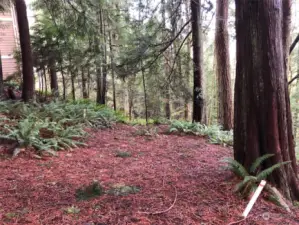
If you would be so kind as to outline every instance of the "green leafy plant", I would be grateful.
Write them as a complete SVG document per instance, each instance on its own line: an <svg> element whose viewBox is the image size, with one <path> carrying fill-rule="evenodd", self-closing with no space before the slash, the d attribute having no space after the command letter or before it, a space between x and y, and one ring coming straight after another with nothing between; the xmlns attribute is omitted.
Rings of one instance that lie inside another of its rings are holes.
<svg viewBox="0 0 299 225"><path fill-rule="evenodd" d="M237 161L231 158L227 158L222 161L227 164L225 168L231 171L239 177L243 179L242 181L237 184L235 188L235 192L239 193L244 197L248 197L251 193L255 191L260 182L268 177L275 169L279 169L282 166L286 164L290 163L290 161L278 163L268 168L261 171L258 170L264 161L275 155L273 154L266 154L256 159L251 166L249 172L246 170L244 166ZM272 197L276 198L276 196L272 196Z"/></svg>
<svg viewBox="0 0 299 225"><path fill-rule="evenodd" d="M104 128L111 127L118 119L114 111L104 106L98 105L90 101L66 102L54 101L44 105L32 104L28 104L21 102L4 101L0 103L0 123L1 127L0 132L1 137L18 141L22 147L33 147L38 150L47 151L56 154L52 151L75 148L86 145L82 141L85 135L84 127L91 127Z"/></svg>
<svg viewBox="0 0 299 225"><path fill-rule="evenodd" d="M221 127L215 125L211 126L207 126L199 123L190 123L192 122L174 120L171 123L169 130L170 133L176 132L189 134L208 137L209 141L214 144L228 145L231 146L233 145L233 132L231 131L223 131Z"/></svg>

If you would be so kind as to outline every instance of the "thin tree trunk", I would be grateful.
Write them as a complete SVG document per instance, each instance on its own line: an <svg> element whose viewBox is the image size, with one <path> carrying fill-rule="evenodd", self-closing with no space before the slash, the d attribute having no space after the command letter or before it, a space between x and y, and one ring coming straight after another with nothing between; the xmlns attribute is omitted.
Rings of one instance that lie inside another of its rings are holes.
<svg viewBox="0 0 299 225"><path fill-rule="evenodd" d="M163 59L164 67L164 75L166 79L165 80L166 83L164 92L165 98L165 106L164 104L165 110L165 115L167 119L170 119L171 117L170 97L170 81L168 73L170 72L170 69L168 65L168 61L166 56L168 52L167 50L163 55L164 55ZM166 29L166 18L165 13L166 15L165 9L166 7L165 0L162 0L161 3L162 10L161 14L162 12L163 34L162 32L163 37L164 37Z"/></svg>
<svg viewBox="0 0 299 225"><path fill-rule="evenodd" d="M37 72L38 76L38 80L39 90L40 93L41 87L41 82L42 78L41 73L40 71Z"/></svg>
<svg viewBox="0 0 299 225"><path fill-rule="evenodd" d="M193 97L193 122L202 122L204 102L203 95L203 88L202 81L203 71L202 64L203 66L202 47L202 36L201 13L201 0L191 0L191 9L192 31L193 53L193 66L194 74Z"/></svg>
<svg viewBox="0 0 299 225"><path fill-rule="evenodd" d="M101 46L102 58L102 72L101 89L101 93L99 101L100 104L106 104L106 100L107 84L107 60L106 51L107 53L106 46L106 42L105 27L105 23L103 17L103 12L104 11L100 10L100 31L103 38L103 42Z"/></svg>
<svg viewBox="0 0 299 225"><path fill-rule="evenodd" d="M148 111L147 96L147 92L145 78L145 73L144 69L141 70L142 76L143 87L144 95L144 101L145 113L146 125L148 125ZM141 69L143 66L143 62L141 59Z"/></svg>
<svg viewBox="0 0 299 225"><path fill-rule="evenodd" d="M24 0L15 0L16 11L17 15L18 26L19 30L20 42L22 57L22 66L23 78L22 99L26 102L27 102L33 99L34 95L34 82L33 63L31 47L30 41L29 26L28 22L26 5Z"/></svg>
<svg viewBox="0 0 299 225"><path fill-rule="evenodd" d="M111 31L110 33L109 31L109 38L110 54L110 63L111 69L112 83L113 99L113 107L116 112L117 107L116 109L116 97L115 82L114 65L113 47L112 38Z"/></svg>
<svg viewBox="0 0 299 225"><path fill-rule="evenodd" d="M86 82L86 78L84 73L84 69L85 68L81 67L82 82L82 95L84 99L88 99L88 96Z"/></svg>
<svg viewBox="0 0 299 225"><path fill-rule="evenodd" d="M237 68L235 88L234 141L234 157L248 169L255 160L262 155L269 153L276 155L268 160L262 165L262 169L283 161L291 161L292 163L281 167L268 176L269 181L273 182L282 192L288 199L299 200L299 186L297 174L297 169L292 130L288 88L286 76L286 47L288 50L288 42L285 40L287 29L284 18L287 14L284 13L283 1L274 0L262 1L256 1L236 0L236 22L237 58Z"/></svg>
<svg viewBox="0 0 299 225"><path fill-rule="evenodd" d="M97 83L97 102L98 104L102 104L102 94L101 87L102 89L101 80L102 82L101 76L102 78L101 63L99 62L98 61L99 65L96 65Z"/></svg>
<svg viewBox="0 0 299 225"><path fill-rule="evenodd" d="M184 113L184 117L186 121L188 120L189 116L189 105L190 101L189 92L190 84L190 80L191 62L190 64L191 46L192 48L191 40L189 37L186 41L187 53L186 61L184 63L185 67L186 85L188 92L185 96L184 101L185 101L184 106L185 108ZM185 5L185 9L188 16L190 12L190 8L189 6L190 2L186 0ZM187 17L186 21L186 23L188 19ZM189 24L188 27L189 29Z"/></svg>
<svg viewBox="0 0 299 225"><path fill-rule="evenodd" d="M134 93L133 86L135 82L135 77L133 77L128 79L128 107L129 119L131 122L132 118L132 113L134 105Z"/></svg>
<svg viewBox="0 0 299 225"><path fill-rule="evenodd" d="M91 79L90 68L88 65L87 74L87 93L89 99L90 93L90 83Z"/></svg>
<svg viewBox="0 0 299 225"><path fill-rule="evenodd" d="M66 81L63 68L61 64L61 66L60 69L62 78L63 92L63 100L66 100Z"/></svg>
<svg viewBox="0 0 299 225"><path fill-rule="evenodd" d="M49 95L48 94L48 90L47 77L46 70L44 66L43 67L43 72L45 83L45 96Z"/></svg>
<svg viewBox="0 0 299 225"><path fill-rule="evenodd" d="M70 74L71 72L71 78L72 92L72 98L74 102L76 100L75 91L75 75L73 71L71 69Z"/></svg>
<svg viewBox="0 0 299 225"><path fill-rule="evenodd" d="M52 94L56 97L60 96L59 95L58 85L57 76L56 68L55 64L55 60L51 57L49 61L49 65L50 81L50 85Z"/></svg>
<svg viewBox="0 0 299 225"><path fill-rule="evenodd" d="M229 38L227 25L228 17L228 12L229 0L217 0L216 19L216 28L215 45L216 67L216 72L218 83L219 110L219 122L223 127L224 130L231 130L233 126L232 114L232 94L230 72L229 47Z"/></svg>
<svg viewBox="0 0 299 225"><path fill-rule="evenodd" d="M40 71L41 79L41 97L43 95L44 91L44 76L42 68Z"/></svg>
<svg viewBox="0 0 299 225"><path fill-rule="evenodd" d="M4 94L4 82L3 75L2 60L2 55L0 51L0 99Z"/></svg>

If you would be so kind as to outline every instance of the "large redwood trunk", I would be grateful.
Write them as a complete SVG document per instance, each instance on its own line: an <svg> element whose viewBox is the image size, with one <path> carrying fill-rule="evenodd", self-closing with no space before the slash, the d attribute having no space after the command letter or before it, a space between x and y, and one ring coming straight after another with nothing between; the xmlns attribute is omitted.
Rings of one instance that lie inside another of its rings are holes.
<svg viewBox="0 0 299 225"><path fill-rule="evenodd" d="M193 121L197 122L201 122L202 120L204 103L203 94L202 76L203 72L203 67L202 69L203 61L202 45L201 12L201 0L191 0L191 10L192 30L193 52L193 68L194 72L193 103Z"/></svg>
<svg viewBox="0 0 299 225"><path fill-rule="evenodd" d="M285 30L285 20L283 20L283 0L278 0L256 1L236 0L237 67L235 89L234 144L234 158L248 168L256 158L267 153L272 153L276 155L266 162L262 167L268 167L276 163L290 160L292 163L282 167L271 174L268 179L280 188L283 193L288 199L299 200L299 193L296 160L293 139L289 99L286 76L286 56L284 49L288 47L283 39Z"/></svg>
<svg viewBox="0 0 299 225"><path fill-rule="evenodd" d="M229 48L229 38L227 25L228 17L228 12L229 0L217 0L216 19L216 25L215 48L216 64L217 68L216 71L218 83L219 108L219 123L222 125L224 130L231 130L233 126L232 115L233 115L232 110L232 95L231 84L230 71Z"/></svg>
<svg viewBox="0 0 299 225"><path fill-rule="evenodd" d="M15 4L17 16L18 26L19 30L20 42L22 57L22 64L23 80L22 99L26 102L31 101L29 100L33 99L34 93L34 84L33 63L32 54L30 40L29 30L29 26L27 16L27 12L26 5L24 0L15 0Z"/></svg>

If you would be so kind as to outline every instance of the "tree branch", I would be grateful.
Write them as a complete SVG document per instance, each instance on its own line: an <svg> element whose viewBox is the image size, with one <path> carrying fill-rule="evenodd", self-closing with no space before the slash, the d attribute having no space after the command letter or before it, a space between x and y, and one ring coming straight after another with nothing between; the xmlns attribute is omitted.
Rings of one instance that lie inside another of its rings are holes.
<svg viewBox="0 0 299 225"><path fill-rule="evenodd" d="M291 54L299 40L299 33L293 42L290 47L290 51L289 54Z"/></svg>
<svg viewBox="0 0 299 225"><path fill-rule="evenodd" d="M288 83L288 85L292 84L295 80L299 78L299 74L296 75L296 76L291 79Z"/></svg>

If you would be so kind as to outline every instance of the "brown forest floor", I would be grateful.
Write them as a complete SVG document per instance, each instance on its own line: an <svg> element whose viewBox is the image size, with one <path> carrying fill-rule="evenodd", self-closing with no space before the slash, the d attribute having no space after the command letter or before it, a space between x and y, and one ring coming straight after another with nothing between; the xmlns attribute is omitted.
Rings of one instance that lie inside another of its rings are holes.
<svg viewBox="0 0 299 225"><path fill-rule="evenodd" d="M124 125L118 125L112 129L90 132L88 147L70 152L61 152L58 157L50 157L41 160L33 158L28 155L22 155L12 160L4 158L0 159L0 224L69 224L96 225L150 224L154 225L163 224L175 225L212 224L218 225L227 224L238 220L247 203L232 192L237 180L231 177L230 172L220 169L220 160L224 157L231 156L232 150L219 146L208 144L204 138L161 134L155 137L136 136L132 127ZM299 224L299 213L297 209L293 215L285 214L283 210L264 200L259 198L250 214L249 219L238 224ZM134 185L141 188L140 192L125 196L103 195L91 200L83 201L77 201L75 197L75 191L83 185L87 185L94 179L98 180L107 189L113 185L118 184ZM73 205L81 209L78 214L67 214L64 209ZM115 157L116 151L128 151L132 153L132 157L124 158ZM172 205L177 195L175 204L169 211L155 215L149 215L141 212L154 212L166 210Z"/></svg>

